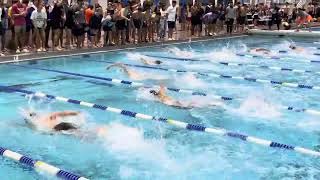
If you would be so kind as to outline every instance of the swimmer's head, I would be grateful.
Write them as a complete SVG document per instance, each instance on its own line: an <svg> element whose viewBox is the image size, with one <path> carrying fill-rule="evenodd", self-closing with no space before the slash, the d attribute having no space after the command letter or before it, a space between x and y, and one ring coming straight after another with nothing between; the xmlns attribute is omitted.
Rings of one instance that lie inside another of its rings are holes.
<svg viewBox="0 0 320 180"><path fill-rule="evenodd" d="M297 49L296 48L296 46L292 45L290 45L289 48L293 50Z"/></svg>
<svg viewBox="0 0 320 180"><path fill-rule="evenodd" d="M66 131L75 130L78 128L76 127L72 124L70 123L63 122L58 124L53 128L53 130L58 131Z"/></svg>
<svg viewBox="0 0 320 180"><path fill-rule="evenodd" d="M163 62L158 60L157 60L156 59L155 64L161 64Z"/></svg>
<svg viewBox="0 0 320 180"><path fill-rule="evenodd" d="M156 96L160 94L154 90L150 90L149 92L154 95Z"/></svg>

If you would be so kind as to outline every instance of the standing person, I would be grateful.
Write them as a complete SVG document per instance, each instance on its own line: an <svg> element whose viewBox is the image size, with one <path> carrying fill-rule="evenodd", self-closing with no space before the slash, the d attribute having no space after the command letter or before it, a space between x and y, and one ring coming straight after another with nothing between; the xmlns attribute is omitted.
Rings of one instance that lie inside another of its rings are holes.
<svg viewBox="0 0 320 180"><path fill-rule="evenodd" d="M132 33L133 43L136 43L136 36L137 38L137 43L141 43L142 39L142 17L143 19L142 9L141 7L137 7L137 10L134 10L132 14L132 19L133 29Z"/></svg>
<svg viewBox="0 0 320 180"><path fill-rule="evenodd" d="M181 30L184 31L186 30L187 16L187 6L185 3L180 9L179 23L181 24Z"/></svg>
<svg viewBox="0 0 320 180"><path fill-rule="evenodd" d="M9 28L8 11L8 10L4 5L3 3L0 3L1 13L1 21L2 31L0 32L1 36L1 42L2 46L1 47L1 51L2 53L5 52L6 48L6 32Z"/></svg>
<svg viewBox="0 0 320 180"><path fill-rule="evenodd" d="M51 22L53 24L51 24L53 32L53 44L54 50L60 51L63 50L62 47L62 43L60 47L60 39L63 27L63 22L64 24L63 18L64 14L63 11L63 7L61 1L62 0L57 0L59 1L56 1L52 10L51 19L52 17Z"/></svg>
<svg viewBox="0 0 320 180"><path fill-rule="evenodd" d="M46 25L47 25L45 29L45 45L46 49L50 49L49 43L50 35L50 31L51 33L51 37L53 40L53 31L51 29L51 18L52 12L51 14L52 7L50 5L46 5L45 7L47 16L47 21ZM52 42L53 44L53 41Z"/></svg>
<svg viewBox="0 0 320 180"><path fill-rule="evenodd" d="M84 10L78 5L75 5L74 8L75 12L74 17L74 25L72 29L72 33L76 38L76 42L78 50L79 49L82 47L84 39L85 29L86 23Z"/></svg>
<svg viewBox="0 0 320 180"><path fill-rule="evenodd" d="M27 11L25 19L26 21L26 28L25 41L25 45L30 49L34 48L35 42L34 27L32 23L31 16L32 12L37 9L36 8L32 1L27 4L27 3L24 4L28 7L27 8L26 12ZM32 40L30 43L30 35Z"/></svg>
<svg viewBox="0 0 320 180"><path fill-rule="evenodd" d="M26 15L26 6L19 1L13 5L12 8L12 15L14 26L15 35L15 39L17 47L16 49L16 53L20 53L21 51L26 53L29 52L26 48L24 43L26 31L26 23L25 19Z"/></svg>
<svg viewBox="0 0 320 180"><path fill-rule="evenodd" d="M3 31L4 33L4 28L2 22L2 18L0 20L0 30L1 42L0 40L1 44L1 47L0 56L4 56L3 51L5 45L2 40L3 38L4 40L4 35ZM2 2L1 4L0 7L0 16L1 18L3 13L5 13L4 7Z"/></svg>
<svg viewBox="0 0 320 180"><path fill-rule="evenodd" d="M237 13L236 14L236 9L234 8L232 3L230 3L226 10L226 19L227 29L227 33L232 34L234 21L236 17Z"/></svg>
<svg viewBox="0 0 320 180"><path fill-rule="evenodd" d="M74 25L74 10L72 6L70 4L67 8L66 13L65 29L66 35L66 48L71 49L73 48L73 40L72 29Z"/></svg>
<svg viewBox="0 0 320 180"><path fill-rule="evenodd" d="M119 1L117 4L117 6L115 12L116 30L118 34L117 41L119 45L124 45L125 43L126 34L125 33L125 29L126 21L130 21L124 14L125 9Z"/></svg>
<svg viewBox="0 0 320 180"><path fill-rule="evenodd" d="M114 44L113 42L112 31L114 24L112 21L112 17L111 13L109 9L107 9L105 13L104 18L102 20L102 28L104 32L104 41L103 46L106 47L108 45L113 46Z"/></svg>
<svg viewBox="0 0 320 180"><path fill-rule="evenodd" d="M91 18L89 22L90 33L88 33L92 36L91 37L92 44L94 48L97 47L99 42L98 41L98 33L101 28L101 25L102 19L100 15L101 11L100 12L100 8L96 8L95 11L94 15Z"/></svg>
<svg viewBox="0 0 320 180"><path fill-rule="evenodd" d="M159 31L159 37L161 41L163 41L166 35L167 19L167 13L165 9L165 7L163 4L160 9L160 16Z"/></svg>
<svg viewBox="0 0 320 180"><path fill-rule="evenodd" d="M272 21L271 25L275 24L277 25L277 29L280 30L281 18L280 11L279 13L279 8L277 7L276 6L272 12L271 23ZM269 26L269 29L271 29L271 26Z"/></svg>
<svg viewBox="0 0 320 180"><path fill-rule="evenodd" d="M89 26L91 18L94 14L94 7L91 5L89 5L88 8L85 9L85 17L86 25L85 29L87 36L87 38L88 42L87 40L88 47L91 47L92 43L90 32L90 30Z"/></svg>
<svg viewBox="0 0 320 180"><path fill-rule="evenodd" d="M246 5L242 5L244 6L240 6L239 11L239 18L238 22L240 26L239 31L242 32L245 30L246 20L247 13L247 9Z"/></svg>
<svg viewBox="0 0 320 180"><path fill-rule="evenodd" d="M45 51L45 31L47 19L47 15L45 11L42 11L43 5L42 3L38 3L37 10L34 10L31 15L31 17L32 23L35 29L36 43L37 52Z"/></svg>
<svg viewBox="0 0 320 180"><path fill-rule="evenodd" d="M172 5L167 8L167 16L168 20L167 18L168 28L168 40L174 40L173 35L173 30L175 29L176 23L176 17L177 13L176 0L173 0L172 3Z"/></svg>

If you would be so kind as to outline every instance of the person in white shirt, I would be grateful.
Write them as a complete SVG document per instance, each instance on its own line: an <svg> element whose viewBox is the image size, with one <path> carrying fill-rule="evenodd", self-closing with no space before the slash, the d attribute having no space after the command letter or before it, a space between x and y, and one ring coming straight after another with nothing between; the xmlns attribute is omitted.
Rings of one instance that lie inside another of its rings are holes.
<svg viewBox="0 0 320 180"><path fill-rule="evenodd" d="M173 40L173 29L175 28L176 20L176 14L177 12L176 1L174 0L172 1L172 5L167 8L167 15L168 19L167 17L168 25L168 40Z"/></svg>
<svg viewBox="0 0 320 180"><path fill-rule="evenodd" d="M47 19L47 15L45 11L41 10L43 9L43 4L41 3L39 3L37 9L38 10L34 10L31 15L31 19L34 27L35 27L36 41L37 52L46 51L45 46L45 31Z"/></svg>
<svg viewBox="0 0 320 180"><path fill-rule="evenodd" d="M227 33L231 34L232 33L234 21L236 17L237 13L237 9L233 7L233 5L231 2L230 4L226 9L226 19L227 29Z"/></svg>

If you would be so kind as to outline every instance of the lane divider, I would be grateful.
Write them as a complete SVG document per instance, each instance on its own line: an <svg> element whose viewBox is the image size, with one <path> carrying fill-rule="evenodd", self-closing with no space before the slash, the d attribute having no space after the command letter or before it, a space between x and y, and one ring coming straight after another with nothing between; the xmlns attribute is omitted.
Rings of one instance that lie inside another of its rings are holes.
<svg viewBox="0 0 320 180"><path fill-rule="evenodd" d="M281 143L250 136L241 133L229 131L225 129L219 128L211 128L199 125L186 123L181 121L176 120L167 118L153 116L136 112L116 108L92 103L64 97L51 95L40 92L33 92L33 91L10 88L0 85L0 89L8 90L9 93L13 91L18 93L22 93L27 95L31 95L42 98L46 98L62 102L88 107L100 110L114 113L133 118L163 122L176 127L194 131L199 131L217 135L222 136L226 136L237 139L249 142L255 144L269 147L279 149L294 151L298 153L320 157L320 152L308 149L302 147L289 145Z"/></svg>
<svg viewBox="0 0 320 180"><path fill-rule="evenodd" d="M67 72L48 69L44 68L40 68L33 66L16 65L8 64L9 65L15 66L23 68L27 68L45 71L60 73L77 76L83 77L87 77L102 80L106 79L103 77L99 77L88 75ZM280 108L291 111L296 112L301 112L313 115L317 115L320 116L320 111L311 109L299 108L294 107L290 106L280 106ZM195 92L188 90L181 89L169 88L167 86L167 89L174 92L183 93L187 93L196 96L208 96L210 95L202 92ZM131 66L139 67L143 67L151 69L174 72L188 72L183 70L170 69L155 67L146 66L138 65L133 65ZM150 86L145 86L144 84L140 83L137 85L137 83L129 81L117 80L117 78L115 82L115 83L119 83L127 85L138 86L139 85L140 86L144 85L143 87L148 88L150 88ZM235 98L226 96L212 95L209 96L215 99L220 99L226 101L236 100ZM114 82L115 79L107 78L107 81L112 82ZM199 76L200 75L209 76L203 73L199 73ZM159 88L159 86L153 86L151 87L158 88ZM194 72L197 73L198 75L198 72ZM241 99L236 99L239 100Z"/></svg>
<svg viewBox="0 0 320 180"><path fill-rule="evenodd" d="M273 80L259 79L251 77L234 76L221 74L211 73L204 73L192 71L188 71L175 69L170 69L155 67L150 67L148 66L149 69L153 69L162 70L173 72L192 73L197 74L203 76L218 78L231 79L235 79L244 81L255 82L264 84L279 85L281 86L293 88L308 89L320 90L320 86L318 86L302 84L287 82L285 82ZM142 67L144 66L138 65L133 65L136 67ZM290 71L291 69L286 68L285 70ZM298 71L300 70L294 70L292 69L293 72ZM105 61L101 61L99 62L103 62Z"/></svg>
<svg viewBox="0 0 320 180"><path fill-rule="evenodd" d="M236 63L219 61L215 62L215 61L211 63L218 64L228 66L245 66L255 68L259 68L272 70L288 72L305 73L309 73L320 74L320 71L315 71L299 69L295 69L282 67L273 66L259 65L252 64ZM165 68L149 66L132 64L122 63L123 64L127 66L142 68L153 69L163 70L168 71L173 71L171 72L177 71L183 73L198 73L203 74L203 73L192 71L181 70L177 70L169 68ZM112 64L116 62L114 62L102 60L84 60L87 61L91 61L104 63L108 64ZM167 58L170 59L171 59L171 57Z"/></svg>
<svg viewBox="0 0 320 180"><path fill-rule="evenodd" d="M308 63L320 63L320 61L314 60L297 60L293 58L289 57L285 57L271 56L263 56L255 55L247 53L236 53L235 55L242 57L251 58L259 58L273 60L295 60L295 62ZM198 61L213 62L207 59L202 59L186 58L172 57L157 55L148 55L144 54L144 56L152 57L157 58L172 59L180 61L187 61L200 62Z"/></svg>
<svg viewBox="0 0 320 180"><path fill-rule="evenodd" d="M71 180L89 180L89 179L79 176L67 171L63 170L60 169L56 167L41 161L33 160L33 159L29 157L7 149L2 147L0 147L0 155L10 159L18 162L24 165L26 165L42 172L44 172L50 175L55 176L62 179ZM15 90L10 88L10 91L15 91Z"/></svg>
<svg viewBox="0 0 320 180"><path fill-rule="evenodd" d="M247 53L236 53L237 56L251 58L260 58L264 59L279 60L294 60L296 62L311 63L320 63L320 61L314 60L297 60L293 58L289 57L285 57L273 56L264 56L254 55Z"/></svg>
<svg viewBox="0 0 320 180"><path fill-rule="evenodd" d="M122 84L134 87L154 88L158 88L161 86L150 85L146 85L142 83L118 79L90 75L77 73L70 72L57 70L50 69L37 67L33 66L20 65L14 64L7 64L8 66L12 66L30 69L45 71L63 74L80 77L90 78L91 79L96 79L111 82L117 84ZM194 91L186 89L182 89L176 88L166 87L167 90L180 93L185 93L196 96L206 96L209 95L203 92ZM213 98L216 96L212 96Z"/></svg>

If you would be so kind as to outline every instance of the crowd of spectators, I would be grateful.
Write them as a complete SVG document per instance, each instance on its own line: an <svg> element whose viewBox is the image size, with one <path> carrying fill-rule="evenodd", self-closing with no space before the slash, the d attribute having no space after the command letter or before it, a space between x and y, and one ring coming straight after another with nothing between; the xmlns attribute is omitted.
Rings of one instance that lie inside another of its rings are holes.
<svg viewBox="0 0 320 180"><path fill-rule="evenodd" d="M120 1L114 2L109 2L105 9L97 3L89 4L85 1L79 0L71 3L67 0L57 0L50 4L47 4L41 0L13 0L12 5L0 3L0 13L1 21L0 25L1 47L1 57L13 52L15 53L42 52L50 50L59 51L78 48L92 48L109 46L152 42L168 40L175 40L178 34L185 33L185 37L204 36L213 36L226 33L231 34L235 32L243 32L248 28L263 26L269 26L270 30L273 25L277 25L278 30L282 26L286 29L290 29L292 24L296 24L300 26L306 25L317 20L320 16L320 7L311 3L304 7L299 7L295 4L271 5L260 4L254 5L250 5L237 3L225 6L221 4L214 5L210 1L207 5L196 1L192 4L179 4L174 0L169 4L156 4L149 0L144 1L142 4L136 0L130 0L126 3Z"/></svg>

